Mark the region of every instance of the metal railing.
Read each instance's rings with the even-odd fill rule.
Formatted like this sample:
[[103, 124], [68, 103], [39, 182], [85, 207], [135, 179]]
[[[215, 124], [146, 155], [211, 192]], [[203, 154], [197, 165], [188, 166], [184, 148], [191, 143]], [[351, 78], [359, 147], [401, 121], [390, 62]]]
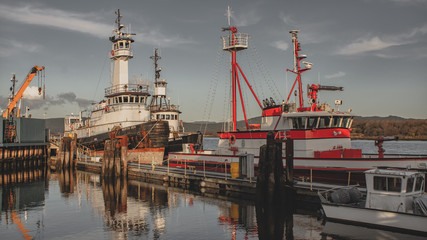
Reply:
[[115, 85], [111, 87], [106, 88], [105, 91], [105, 95], [107, 96], [122, 93], [147, 93], [148, 95], [148, 87], [147, 85], [135, 84], [118, 84], [120, 85]]
[[223, 36], [221, 37], [223, 42], [223, 49], [225, 50], [235, 48], [247, 48], [248, 46], [248, 41], [249, 35], [245, 33], [234, 33], [236, 34], [232, 34], [225, 36]]

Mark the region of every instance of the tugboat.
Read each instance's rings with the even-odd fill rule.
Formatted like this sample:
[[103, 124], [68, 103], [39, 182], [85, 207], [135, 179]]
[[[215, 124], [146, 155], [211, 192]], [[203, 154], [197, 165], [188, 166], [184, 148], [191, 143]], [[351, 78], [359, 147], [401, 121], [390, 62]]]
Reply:
[[104, 151], [104, 141], [110, 137], [110, 133], [114, 133], [115, 136], [127, 136], [129, 139], [129, 149], [140, 149], [151, 150], [163, 153], [168, 142], [169, 130], [169, 122], [161, 119], [151, 119], [150, 112], [148, 85], [136, 83], [130, 83], [128, 77], [128, 61], [133, 58], [131, 46], [134, 41], [132, 36], [136, 34], [124, 32], [125, 27], [121, 23], [122, 16], [119, 9], [116, 13], [117, 17], [116, 21], [117, 27], [109, 39], [112, 43], [111, 55], [112, 65], [112, 73], [111, 86], [105, 89], [105, 98], [101, 100], [98, 104], [94, 105], [87, 119], [83, 118], [81, 113], [77, 116], [70, 115], [66, 117], [64, 121], [65, 127], [65, 135], [76, 135], [78, 143], [87, 147], [92, 150], [100, 151]]
[[[254, 160], [255, 169], [257, 169], [259, 156], [259, 148], [265, 144], [268, 132], [274, 132], [276, 140], [281, 141], [288, 139], [294, 139], [294, 170], [307, 173], [307, 172], [316, 171], [324, 173], [346, 173], [352, 171], [361, 172], [376, 167], [394, 167], [427, 168], [427, 156], [379, 156], [375, 157], [363, 155], [361, 149], [352, 149], [350, 135], [353, 118], [351, 111], [343, 112], [332, 108], [327, 104], [319, 104], [317, 97], [319, 91], [343, 91], [342, 87], [315, 85], [306, 86], [309, 100], [309, 106], [304, 106], [302, 87], [302, 73], [311, 69], [312, 63], [305, 61], [307, 55], [300, 53], [301, 45], [298, 41], [298, 30], [290, 31], [292, 38], [294, 67], [287, 70], [297, 75], [287, 100], [277, 105], [272, 98], [263, 100], [262, 105], [236, 60], [236, 53], [248, 48], [248, 34], [240, 33], [237, 28], [229, 26], [222, 31], [229, 31], [228, 35], [222, 37], [223, 50], [231, 53], [231, 93], [232, 119], [229, 131], [219, 132], [218, 148], [214, 151], [194, 151], [190, 145], [183, 152], [169, 154], [169, 166], [184, 167], [188, 165], [193, 165], [197, 168], [224, 172], [224, 167], [230, 168], [230, 163], [239, 162], [239, 156], [246, 155]], [[246, 116], [244, 103], [242, 97], [240, 75], [246, 82], [260, 108], [262, 115], [260, 124], [249, 124]], [[237, 110], [237, 89], [240, 95], [243, 116], [246, 126], [246, 130], [238, 130], [236, 126]], [[296, 86], [295, 94], [299, 99], [299, 104], [288, 102]], [[285, 165], [285, 146], [283, 146], [283, 161]], [[335, 103], [338, 108], [342, 101], [336, 99]]]

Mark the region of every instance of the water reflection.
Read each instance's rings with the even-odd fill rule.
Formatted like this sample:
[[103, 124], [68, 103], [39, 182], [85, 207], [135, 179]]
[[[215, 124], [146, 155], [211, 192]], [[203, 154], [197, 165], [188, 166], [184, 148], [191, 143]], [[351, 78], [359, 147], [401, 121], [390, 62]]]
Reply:
[[[45, 199], [45, 191], [48, 187], [48, 184], [45, 180], [47, 173], [45, 168], [27, 168], [25, 169], [17, 170], [2, 174], [0, 181], [1, 196], [0, 203], [1, 206], [0, 211], [2, 219], [4, 218], [4, 224], [14, 226], [19, 233], [20, 237], [27, 239], [32, 239], [33, 237], [30, 230], [27, 229], [25, 222], [26, 218], [22, 219], [21, 215], [22, 213], [26, 214], [28, 209], [36, 208], [44, 205]], [[40, 220], [37, 228], [41, 229], [41, 224]]]

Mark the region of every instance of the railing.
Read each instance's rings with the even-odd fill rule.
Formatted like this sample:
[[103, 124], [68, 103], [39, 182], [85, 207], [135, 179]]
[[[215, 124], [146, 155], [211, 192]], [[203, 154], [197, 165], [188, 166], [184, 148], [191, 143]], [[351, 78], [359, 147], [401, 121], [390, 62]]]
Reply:
[[221, 37], [223, 41], [223, 48], [224, 50], [231, 49], [242, 48], [240, 49], [247, 48], [248, 46], [248, 41], [249, 35], [245, 33], [234, 33], [236, 34], [232, 34], [225, 36], [223, 36]]
[[179, 105], [172, 105], [168, 106], [164, 105], [160, 106], [161, 105], [154, 105], [150, 106], [150, 111], [179, 111]]
[[87, 160], [87, 158], [92, 159], [92, 157], [95, 157], [95, 151], [83, 145], [79, 144], [77, 144], [76, 154], [77, 158], [77, 161], [82, 161], [86, 162]]
[[105, 91], [105, 95], [107, 96], [122, 93], [147, 93], [148, 95], [148, 87], [147, 85], [135, 84], [121, 84], [119, 85], [115, 85], [111, 87], [106, 88]]

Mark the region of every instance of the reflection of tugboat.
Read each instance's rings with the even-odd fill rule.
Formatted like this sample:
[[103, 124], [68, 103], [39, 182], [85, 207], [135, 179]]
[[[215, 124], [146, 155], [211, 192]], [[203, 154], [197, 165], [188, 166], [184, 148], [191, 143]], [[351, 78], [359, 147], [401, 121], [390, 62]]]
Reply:
[[[65, 119], [65, 134], [77, 134], [78, 142], [81, 144], [97, 150], [103, 150], [103, 145], [110, 132], [114, 131], [116, 135], [125, 135], [129, 137], [129, 148], [144, 147], [144, 148], [157, 147], [166, 147], [169, 131], [168, 122], [156, 119], [150, 120], [150, 111], [148, 105], [148, 85], [134, 83], [136, 84], [129, 83], [128, 76], [128, 61], [133, 58], [133, 54], [131, 50], [131, 45], [134, 41], [132, 38], [133, 33], [123, 32], [125, 27], [120, 23], [121, 17], [119, 9], [117, 12], [117, 29], [113, 30], [113, 35], [109, 38], [112, 43], [112, 47], [110, 59], [113, 61], [111, 87], [105, 88], [105, 98], [93, 107], [89, 115], [88, 119], [84, 120], [81, 116], [67, 116]], [[143, 140], [145, 144], [140, 144]]]
[[[200, 169], [204, 168], [217, 171], [224, 171], [224, 166], [230, 167], [230, 163], [239, 162], [239, 156], [249, 154], [254, 156], [255, 167], [257, 167], [260, 147], [266, 143], [267, 134], [272, 131], [278, 141], [290, 138], [294, 140], [294, 166], [296, 170], [308, 172], [312, 170], [317, 171], [330, 172], [363, 171], [377, 166], [388, 167], [402, 167], [421, 168], [427, 166], [427, 156], [378, 156], [374, 158], [362, 155], [361, 149], [352, 149], [350, 135], [353, 116], [350, 112], [342, 112], [337, 110], [342, 103], [339, 99], [335, 101], [337, 109], [332, 109], [328, 104], [319, 104], [317, 97], [318, 92], [323, 90], [334, 91], [341, 91], [341, 87], [314, 85], [306, 87], [309, 100], [309, 106], [304, 106], [301, 73], [311, 69], [312, 64], [303, 60], [308, 56], [300, 53], [301, 47], [297, 37], [298, 30], [291, 31], [292, 36], [294, 68], [289, 71], [297, 75], [287, 99], [280, 104], [276, 104], [273, 98], [266, 99], [261, 103], [236, 60], [237, 51], [247, 50], [249, 35], [238, 32], [237, 28], [229, 26], [222, 31], [229, 31], [228, 35], [222, 37], [223, 43], [223, 50], [231, 53], [231, 104], [232, 110], [229, 131], [219, 132], [219, 139], [217, 151], [191, 151], [169, 154], [169, 161], [171, 166], [185, 167], [185, 165], [192, 165]], [[252, 93], [262, 113], [260, 124], [248, 124], [241, 90], [245, 83]], [[237, 130], [237, 111], [239, 94], [246, 130]], [[295, 90], [299, 103], [288, 101]], [[285, 150], [283, 146], [283, 156], [285, 159]]]

